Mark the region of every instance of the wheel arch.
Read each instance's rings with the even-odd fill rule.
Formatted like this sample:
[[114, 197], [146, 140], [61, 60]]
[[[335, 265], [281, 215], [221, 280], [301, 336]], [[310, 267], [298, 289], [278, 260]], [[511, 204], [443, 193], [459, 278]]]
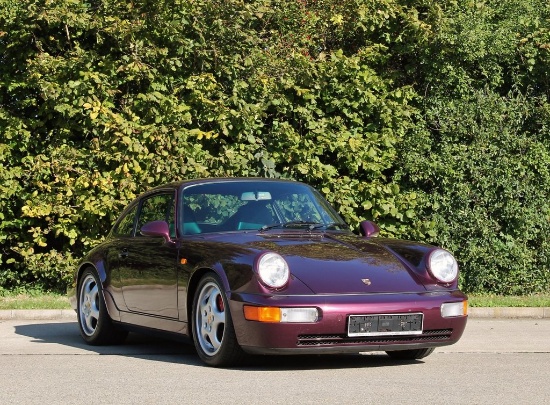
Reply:
[[77, 271], [76, 280], [76, 289], [77, 299], [78, 301], [79, 288], [82, 275], [86, 269], [91, 269], [96, 272], [101, 283], [101, 293], [105, 302], [108, 314], [111, 319], [115, 321], [120, 321], [120, 312], [113, 297], [106, 287], [108, 286], [108, 276], [103, 262], [101, 261], [96, 262], [86, 261], [81, 263]]
[[82, 274], [86, 269], [91, 268], [96, 271], [96, 272], [98, 276], [104, 288], [105, 286], [105, 281], [107, 278], [104, 266], [102, 262], [92, 263], [94, 262], [87, 261], [82, 263], [81, 263], [77, 271], [77, 286], [80, 282], [80, 281]]
[[[205, 274], [209, 273], [213, 273], [217, 275], [220, 279], [223, 285], [226, 294], [229, 290], [229, 284], [226, 277], [225, 272], [216, 266], [211, 267], [203, 266], [194, 271], [188, 284], [186, 302], [188, 324], [190, 328], [193, 328], [192, 316], [192, 312], [193, 300], [200, 281]], [[189, 334], [192, 338], [192, 329], [190, 329]]]
[[[246, 355], [238, 342], [234, 329], [229, 301], [229, 282], [222, 266], [209, 267], [205, 266], [198, 269], [194, 272], [190, 281], [187, 297], [188, 307], [188, 320], [189, 334], [202, 361], [211, 366], [220, 367], [239, 364], [244, 360]], [[220, 315], [211, 315], [215, 310], [207, 308], [218, 304], [210, 305], [202, 301], [204, 288], [211, 288], [212, 281], [207, 279], [204, 283], [200, 282], [206, 274], [216, 275], [210, 279], [214, 278], [219, 279], [214, 283], [219, 284], [225, 305], [226, 310], [221, 310], [223, 319], [211, 324], [212, 320], [206, 320], [209, 318], [201, 316], [200, 327], [196, 321], [198, 308], [202, 309], [198, 312], [202, 313], [204, 304], [204, 310], [214, 319]], [[201, 300], [201, 305], [193, 309], [193, 305], [197, 299]], [[211, 326], [202, 326], [204, 320]], [[223, 327], [220, 332], [219, 326], [223, 321]]]

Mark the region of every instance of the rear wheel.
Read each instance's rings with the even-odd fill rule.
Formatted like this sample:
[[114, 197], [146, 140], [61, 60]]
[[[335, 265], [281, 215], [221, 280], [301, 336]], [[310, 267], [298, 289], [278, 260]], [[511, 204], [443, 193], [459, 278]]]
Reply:
[[114, 326], [108, 314], [103, 296], [102, 286], [96, 273], [93, 269], [89, 268], [82, 273], [78, 289], [78, 305], [77, 309], [79, 326], [82, 337], [88, 344], [93, 345], [115, 344], [123, 342], [127, 335], [126, 331], [120, 330]]
[[425, 348], [423, 349], [406, 350], [396, 351], [389, 351], [385, 352], [393, 359], [398, 360], [416, 360], [424, 358], [434, 352], [434, 348]]
[[234, 365], [239, 363], [244, 359], [245, 355], [237, 341], [226, 296], [223, 291], [218, 276], [212, 273], [207, 273], [200, 281], [194, 297], [192, 310], [193, 328], [193, 340], [199, 356], [206, 364], [217, 367]]

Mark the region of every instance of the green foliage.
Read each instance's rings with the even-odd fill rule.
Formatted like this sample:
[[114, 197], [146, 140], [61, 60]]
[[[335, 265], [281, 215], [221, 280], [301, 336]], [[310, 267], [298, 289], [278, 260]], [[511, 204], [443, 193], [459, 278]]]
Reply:
[[479, 292], [488, 291], [516, 295], [528, 292], [544, 291], [549, 282], [548, 236], [550, 232], [550, 205], [547, 198], [550, 184], [550, 152], [543, 142], [525, 131], [523, 125], [529, 114], [525, 109], [524, 97], [510, 94], [506, 99], [483, 90], [457, 102], [450, 101], [432, 106], [427, 117], [432, 123], [439, 122], [438, 135], [430, 138], [426, 132], [423, 146], [425, 150], [407, 155], [407, 171], [415, 186], [425, 190], [424, 212], [435, 221], [437, 237], [433, 239], [452, 250], [465, 270], [463, 281], [470, 291]]
[[550, 295], [546, 294], [535, 294], [516, 296], [506, 296], [491, 294], [469, 294], [468, 297], [469, 298], [468, 302], [470, 307], [546, 307], [550, 307]]
[[7, 288], [30, 284], [61, 290], [78, 258], [106, 234], [119, 211], [144, 189], [176, 179], [215, 176], [287, 177], [303, 180], [321, 189], [352, 226], [363, 218], [377, 220], [385, 235], [428, 240], [454, 250], [462, 266], [464, 288], [471, 291], [517, 292], [548, 290], [548, 207], [544, 199], [550, 188], [548, 173], [549, 121], [549, 5], [543, 0], [514, 0], [475, 2], [399, 0], [227, 0], [170, 0], [125, 2], [117, 0], [0, 0], [0, 284]]
[[550, 6], [546, 1], [528, 0], [524, 1], [491, 1], [480, 3], [443, 2], [437, 33], [418, 61], [421, 68], [415, 72], [415, 77], [425, 90], [423, 123], [402, 142], [403, 164], [399, 172], [405, 187], [419, 192], [423, 201], [416, 213], [431, 218], [435, 223], [433, 242], [442, 244], [455, 252], [463, 271], [462, 285], [470, 292], [492, 292], [502, 294], [523, 294], [549, 290], [550, 280], [548, 249], [550, 225], [550, 178], [548, 169], [550, 164], [548, 118], [550, 88], [548, 78], [550, 31]]

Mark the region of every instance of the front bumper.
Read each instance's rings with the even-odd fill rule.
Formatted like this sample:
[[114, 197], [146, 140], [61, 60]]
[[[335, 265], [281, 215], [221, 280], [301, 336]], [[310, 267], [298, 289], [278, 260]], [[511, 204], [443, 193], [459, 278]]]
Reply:
[[[441, 304], [451, 302], [461, 302], [468, 299], [460, 290], [451, 292], [438, 292], [383, 294], [319, 295], [289, 296], [241, 294], [231, 294], [230, 308], [238, 342], [245, 351], [256, 354], [283, 354], [348, 353], [353, 352], [403, 350], [444, 346], [456, 343], [462, 335], [467, 321], [467, 316], [445, 318], [441, 317]], [[423, 313], [423, 327], [422, 334], [410, 335], [370, 336], [349, 337], [347, 333], [349, 315], [390, 314], [405, 314], [408, 313]], [[287, 307], [317, 307], [320, 314], [319, 321], [312, 323], [270, 323], [244, 320], [243, 309], [244, 304], [249, 305]]]

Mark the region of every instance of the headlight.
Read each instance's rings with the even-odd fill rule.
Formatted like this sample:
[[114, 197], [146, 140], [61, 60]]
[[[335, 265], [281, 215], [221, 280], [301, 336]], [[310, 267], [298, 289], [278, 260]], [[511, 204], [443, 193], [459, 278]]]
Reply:
[[288, 282], [290, 275], [289, 267], [283, 257], [276, 253], [270, 252], [261, 255], [257, 263], [257, 271], [261, 281], [270, 288], [281, 288]]
[[452, 254], [445, 250], [441, 249], [436, 249], [429, 254], [427, 266], [431, 275], [441, 282], [448, 283], [455, 281], [458, 275], [458, 264]]

